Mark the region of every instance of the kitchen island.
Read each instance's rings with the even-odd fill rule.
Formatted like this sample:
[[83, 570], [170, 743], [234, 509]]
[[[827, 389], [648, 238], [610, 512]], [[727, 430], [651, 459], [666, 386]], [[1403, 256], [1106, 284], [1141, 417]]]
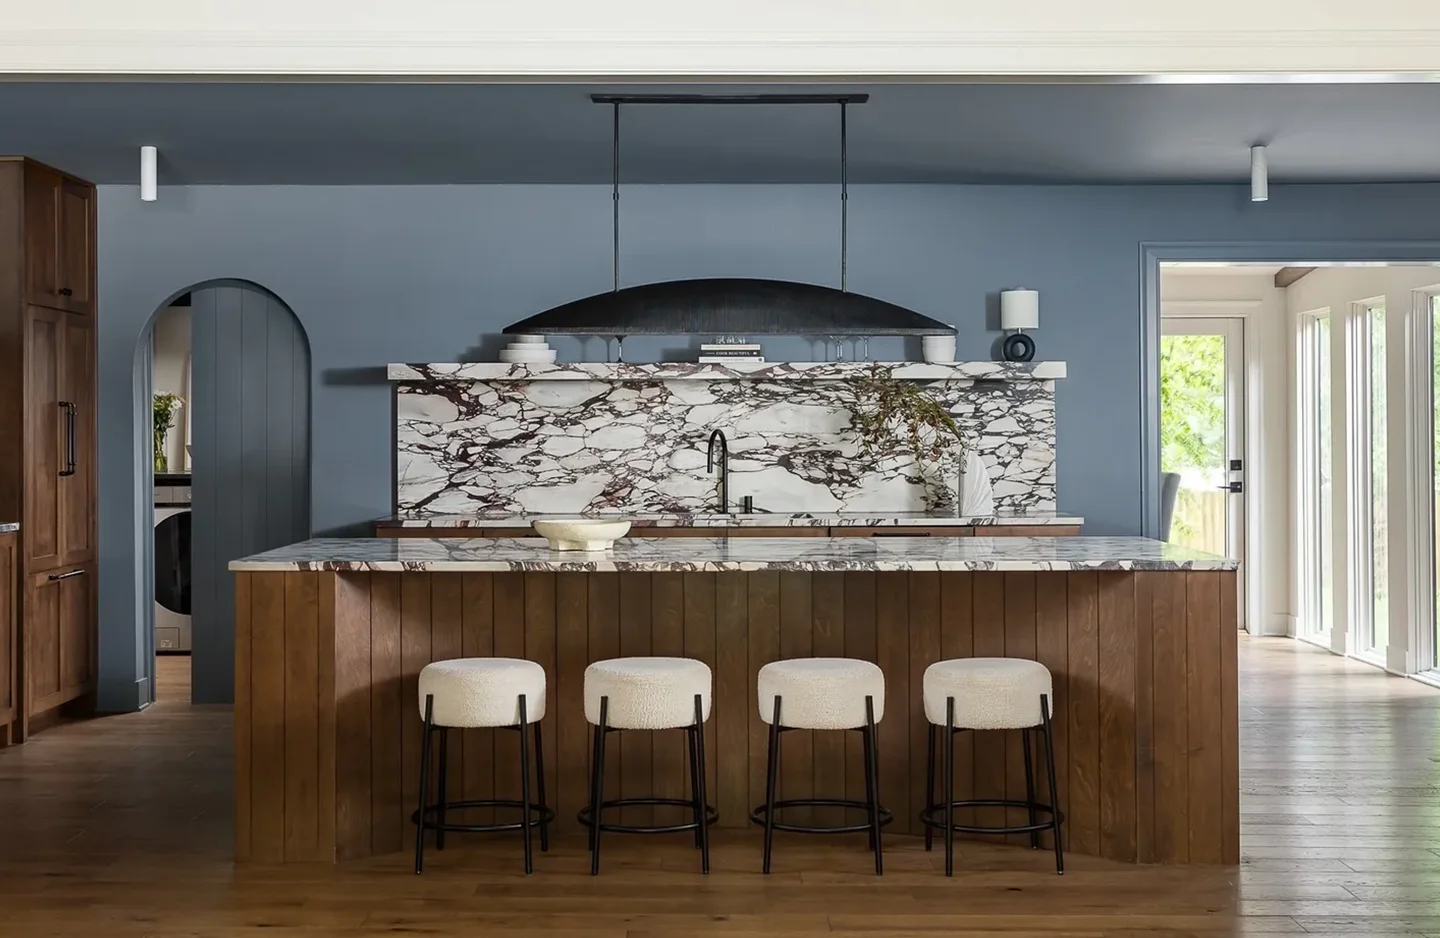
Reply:
[[[919, 696], [924, 667], [944, 658], [1003, 655], [1039, 659], [1055, 675], [1056, 753], [1068, 851], [1129, 862], [1238, 863], [1239, 850], [1235, 562], [1140, 538], [701, 538], [624, 540], [604, 554], [554, 553], [541, 540], [379, 538], [309, 541], [231, 563], [236, 575], [236, 815], [238, 860], [262, 862], [335, 861], [400, 851], [410, 841], [419, 775], [418, 671], [431, 660], [500, 654], [539, 661], [549, 675], [544, 741], [547, 789], [561, 829], [572, 829], [585, 796], [590, 735], [581, 706], [583, 671], [593, 659], [634, 655], [684, 655], [704, 660], [715, 672], [715, 707], [706, 726], [709, 788], [723, 827], [746, 828], [750, 808], [763, 800], [766, 734], [757, 712], [755, 675], [770, 660], [813, 655], [859, 657], [877, 662], [887, 674], [887, 708], [880, 726], [880, 798], [895, 814], [886, 834], [918, 834], [925, 789], [926, 726]], [[798, 731], [786, 737], [779, 798], [856, 798], [863, 790], [858, 736]], [[607, 787], [630, 795], [682, 796], [687, 785], [682, 731], [621, 735]], [[957, 745], [957, 797], [1015, 797], [1024, 789], [1022, 752], [1015, 734], [963, 734]], [[450, 790], [471, 799], [512, 797], [519, 753], [515, 734], [467, 730], [450, 765]]]

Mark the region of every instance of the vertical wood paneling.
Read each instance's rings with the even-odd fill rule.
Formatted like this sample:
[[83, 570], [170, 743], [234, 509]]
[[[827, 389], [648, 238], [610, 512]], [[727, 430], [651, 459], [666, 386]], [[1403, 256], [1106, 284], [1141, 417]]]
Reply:
[[1136, 777], [1136, 852], [1138, 863], [1152, 863], [1156, 861], [1155, 840], [1155, 768], [1153, 696], [1153, 605], [1152, 588], [1155, 578], [1165, 574], [1138, 572], [1134, 579], [1136, 621], [1136, 691], [1135, 714]]
[[[463, 657], [463, 576], [433, 576], [431, 582], [431, 644], [430, 661], [438, 661]], [[447, 799], [460, 800], [464, 782], [464, 755], [465, 733], [451, 730], [448, 743]], [[436, 769], [438, 781], [438, 759]]]
[[[818, 657], [844, 657], [846, 653], [845, 638], [845, 575], [841, 573], [819, 572], [812, 575], [812, 653]], [[846, 778], [851, 769], [846, 758], [846, 738], [850, 733], [815, 733], [812, 740], [813, 791], [816, 798], [842, 799], [846, 797]], [[844, 812], [837, 808], [820, 808], [813, 812], [816, 823], [834, 826], [844, 822]]]
[[[620, 575], [620, 654], [625, 657], [651, 655], [652, 573], [628, 573]], [[625, 798], [646, 797], [653, 795], [653, 734], [645, 731], [619, 732], [618, 744], [610, 757], [618, 750], [621, 774], [620, 791]], [[645, 825], [653, 823], [654, 809], [642, 806], [626, 808], [620, 812], [622, 823]]]
[[[432, 660], [432, 575], [425, 573], [402, 574], [400, 592], [401, 706], [402, 749], [401, 753], [402, 803], [414, 809], [418, 804], [422, 739], [424, 732], [421, 703], [418, 694], [418, 676], [421, 669]], [[405, 831], [407, 839], [414, 829], [408, 826]], [[436, 791], [432, 784], [431, 795]]]
[[[765, 707], [767, 712], [773, 712], [773, 701], [759, 701], [756, 680], [760, 667], [780, 658], [780, 573], [763, 572], [749, 575], [748, 602], [748, 646], [747, 689], [751, 704], [748, 709], [748, 748], [749, 782], [747, 804], [752, 806], [764, 803], [768, 740], [768, 725], [760, 717], [760, 707]], [[781, 762], [789, 751], [787, 745], [790, 739], [781, 737]], [[784, 718], [784, 705], [782, 700], [782, 726]]]
[[716, 723], [716, 745], [710, 761], [716, 763], [718, 825], [730, 828], [749, 827], [749, 724], [751, 712], [757, 708], [752, 689], [754, 679], [749, 669], [748, 648], [748, 589], [751, 577], [721, 574], [716, 576], [716, 699], [714, 719]]
[[1095, 856], [1100, 848], [1100, 823], [1099, 790], [1101, 782], [1099, 730], [1098, 574], [1091, 572], [1073, 572], [1068, 575], [1069, 682], [1068, 687], [1069, 818], [1071, 850]]
[[[876, 611], [876, 573], [844, 573], [845, 656], [875, 661], [878, 653]], [[845, 733], [846, 789], [845, 798], [862, 801], [866, 798], [862, 739], [858, 733]], [[858, 771], [850, 767], [860, 767]]]
[[1100, 812], [1101, 850], [1105, 856], [1129, 862], [1136, 860], [1135, 735], [1135, 591], [1133, 574], [1101, 572], [1098, 577], [1100, 779]]
[[[924, 802], [925, 726], [921, 696], [924, 667], [943, 658], [1005, 654], [1040, 659], [1056, 678], [1056, 748], [1072, 852], [1132, 861], [1152, 857], [1165, 862], [1234, 862], [1238, 854], [1238, 785], [1233, 574], [1104, 573], [974, 574], [467, 574], [463, 575], [282, 573], [237, 576], [237, 783], [237, 856], [263, 862], [329, 860], [400, 851], [410, 845], [421, 726], [414, 679], [423, 665], [438, 658], [493, 654], [538, 659], [551, 675], [546, 748], [551, 801], [565, 827], [586, 796], [589, 733], [583, 718], [583, 669], [590, 660], [627, 654], [689, 655], [713, 664], [717, 684], [711, 720], [713, 795], [726, 827], [746, 827], [749, 808], [763, 798], [766, 731], [755, 699], [754, 672], [778, 657], [849, 655], [878, 661], [887, 673], [888, 694], [880, 747], [882, 798], [897, 816], [891, 832], [921, 832], [915, 816]], [[787, 735], [781, 766], [782, 795], [862, 798], [864, 785], [857, 734]], [[683, 742], [670, 747], [609, 748], [611, 797], [689, 794]], [[492, 737], [452, 738], [453, 782], [470, 798], [518, 796], [518, 740], [506, 732], [512, 753], [496, 754]], [[961, 734], [956, 797], [1020, 795], [1017, 773], [992, 743], [1005, 734]], [[816, 812], [829, 824], [840, 812]]]
[[[1068, 574], [1061, 572], [1045, 572], [1036, 574], [1036, 658], [1051, 672], [1053, 697], [1050, 702], [1052, 719], [1052, 745], [1057, 768], [1056, 777], [1056, 792], [1046, 791], [1041, 800], [1050, 799], [1066, 813], [1069, 809], [1069, 776], [1068, 719], [1069, 707]], [[1053, 846], [1049, 834], [1042, 836], [1042, 844], [1048, 848]], [[1068, 826], [1062, 825], [1062, 841], [1066, 840]]]
[[923, 675], [928, 665], [941, 659], [941, 577], [939, 573], [923, 572], [908, 575], [909, 601], [908, 646], [909, 686], [906, 698], [896, 702], [896, 712], [891, 715], [903, 719], [909, 738], [908, 778], [911, 812], [901, 829], [921, 830], [915, 817], [927, 804], [926, 769], [927, 735], [929, 728], [923, 706]]
[[[684, 573], [683, 578], [684, 603], [683, 620], [683, 643], [685, 656], [704, 662], [711, 668], [713, 683], [717, 669], [716, 624], [716, 573]], [[716, 729], [714, 687], [712, 682], [711, 717], [705, 722], [704, 739], [707, 754], [705, 779], [707, 800], [712, 805], [716, 804], [717, 786]]]
[[[974, 574], [963, 572], [943, 575], [940, 579], [941, 603], [941, 627], [940, 644], [941, 660], [972, 657], [974, 653]], [[974, 733], [962, 733], [954, 738], [954, 800], [967, 800], [976, 797], [974, 757]], [[937, 802], [943, 803], [943, 772], [937, 771]], [[943, 739], [937, 742], [937, 760], [943, 756]]]
[[[588, 654], [591, 662], [619, 657], [621, 653], [620, 616], [620, 576], [601, 575], [588, 577], [588, 629], [589, 643]], [[621, 767], [622, 753], [618, 734], [610, 734], [606, 742], [604, 790], [608, 801], [621, 796]]]
[[591, 736], [584, 716], [583, 673], [590, 661], [588, 651], [588, 575], [580, 573], [556, 573], [556, 666], [549, 679], [554, 688], [555, 709], [547, 713], [545, 730], [556, 736], [556, 767], [558, 782], [550, 795], [558, 829], [564, 831], [579, 829], [574, 817], [587, 801]]
[[1189, 811], [1186, 823], [1189, 835], [1189, 861], [1196, 863], [1220, 863], [1223, 855], [1223, 798], [1220, 786], [1214, 783], [1223, 772], [1223, 732], [1224, 718], [1221, 703], [1221, 625], [1220, 598], [1221, 574], [1213, 572], [1186, 573], [1186, 623], [1188, 752], [1187, 765], [1189, 797]]
[[[548, 572], [526, 572], [524, 576], [524, 616], [525, 646], [524, 657], [541, 665], [547, 674], [545, 715], [542, 721], [542, 742], [547, 799], [552, 800], [558, 787], [557, 762], [558, 735], [554, 732], [555, 724], [556, 700], [557, 613], [556, 574]], [[531, 786], [538, 786], [532, 767]], [[538, 788], [532, 787], [531, 796], [535, 798]]]
[[[1005, 605], [1004, 574], [995, 576], [983, 575], [973, 577], [973, 652], [976, 657], [1002, 657], [1005, 653]], [[1006, 732], [983, 731], [961, 734], [973, 738], [974, 784], [975, 798], [997, 799], [1005, 797], [1006, 781]], [[976, 822], [987, 826], [998, 826], [1006, 820], [1006, 814], [1000, 809], [982, 809], [975, 812]], [[997, 839], [987, 835], [984, 839]]]
[[[336, 778], [338, 728], [337, 723], [337, 706], [335, 621], [338, 583], [335, 573], [316, 574], [317, 604], [317, 686], [315, 695], [317, 702], [317, 731], [316, 830], [315, 859], [322, 862], [333, 862], [336, 858], [337, 829]], [[368, 634], [363, 646], [368, 645]]]
[[1189, 861], [1188, 833], [1186, 829], [1188, 808], [1188, 719], [1187, 702], [1186, 587], [1184, 575], [1157, 575], [1151, 579], [1152, 654], [1152, 686], [1155, 808], [1154, 841], [1156, 860], [1163, 863], [1180, 863]]
[[251, 860], [262, 863], [282, 862], [285, 858], [286, 700], [287, 656], [293, 649], [287, 647], [286, 624], [286, 574], [275, 576], [254, 576], [250, 577], [251, 637], [251, 725], [252, 739], [250, 756]]
[[[1005, 656], [1035, 660], [1037, 656], [1037, 619], [1036, 574], [1032, 572], [1008, 572], [1003, 574], [1005, 587]], [[1024, 801], [1026, 797], [1024, 778], [1024, 741], [1020, 732], [1003, 733], [1006, 749], [1006, 798]], [[1022, 809], [1008, 809], [1007, 824], [1016, 825], [1028, 824], [1028, 813]], [[1029, 835], [1012, 835], [1007, 839], [1012, 843], [1029, 844]], [[1032, 756], [1037, 750], [1032, 747]]]
[[[652, 575], [651, 653], [657, 656], [680, 657], [684, 656], [684, 574], [677, 572], [663, 572]], [[652, 778], [648, 793], [656, 797], [684, 799], [689, 796], [686, 735], [683, 730], [671, 729], [652, 733]], [[655, 811], [662, 821], [673, 818], [678, 823], [682, 812], [674, 808], [660, 808]]]
[[225, 568], [229, 560], [303, 540], [310, 536], [309, 348], [302, 327], [289, 309], [273, 295], [251, 285], [227, 280], [192, 291], [192, 463], [194, 471], [192, 537], [192, 699], [198, 703], [224, 703], [233, 700], [233, 579]]
[[1220, 700], [1222, 721], [1220, 790], [1222, 794], [1222, 863], [1238, 864], [1240, 860], [1239, 739], [1237, 650], [1238, 632], [1238, 575], [1233, 572], [1220, 573]]
[[403, 800], [402, 759], [406, 722], [416, 719], [417, 710], [414, 699], [403, 699], [401, 636], [401, 581], [407, 575], [384, 573], [371, 576], [371, 710], [372, 746], [371, 751], [372, 843], [375, 854], [399, 851], [409, 829], [408, 814]]
[[911, 827], [910, 790], [908, 774], [910, 742], [908, 722], [910, 690], [909, 681], [909, 606], [908, 573], [877, 573], [876, 588], [876, 614], [877, 662], [884, 673], [886, 686], [884, 715], [878, 727], [880, 762], [880, 800], [896, 817], [894, 831], [905, 831]]
[[[502, 574], [493, 576], [494, 632], [494, 654], [500, 657], [525, 658], [525, 575]], [[493, 731], [494, 769], [494, 795], [496, 799], [518, 801], [520, 797], [520, 752], [518, 736], [515, 732], [501, 729]], [[497, 822], [502, 814], [507, 817], [514, 816], [515, 811], [497, 812]]]
[[[779, 659], [813, 657], [813, 589], [812, 574], [805, 572], [783, 572], [779, 574], [780, 594]], [[811, 731], [795, 731], [786, 734], [778, 797], [782, 799], [809, 799], [814, 797], [814, 766], [813, 739], [817, 734]], [[797, 808], [791, 810], [789, 819], [795, 823], [814, 824], [813, 808]]]
[[370, 854], [372, 823], [371, 777], [372, 654], [371, 607], [371, 573], [353, 573], [335, 577], [333, 596], [335, 731], [333, 777], [322, 777], [322, 786], [328, 781], [335, 785], [335, 857], [342, 860], [364, 857]]
[[235, 699], [234, 714], [236, 807], [235, 814], [236, 862], [248, 862], [251, 858], [251, 746], [252, 698], [250, 681], [253, 671], [251, 655], [251, 630], [252, 626], [251, 589], [253, 573], [236, 573], [236, 606]]

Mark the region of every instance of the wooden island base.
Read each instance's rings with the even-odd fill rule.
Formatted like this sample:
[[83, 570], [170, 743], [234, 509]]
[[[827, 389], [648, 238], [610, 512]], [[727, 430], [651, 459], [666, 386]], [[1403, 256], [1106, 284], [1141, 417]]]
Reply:
[[[561, 830], [573, 830], [586, 794], [591, 737], [582, 706], [582, 672], [593, 659], [637, 655], [685, 655], [708, 662], [716, 677], [713, 715], [706, 728], [710, 796], [724, 828], [747, 828], [750, 808], [763, 801], [767, 736], [756, 706], [756, 671], [768, 661], [806, 655], [873, 659], [885, 670], [888, 702], [879, 728], [880, 795], [896, 817], [887, 834], [917, 834], [925, 794], [926, 732], [920, 693], [923, 671], [932, 661], [967, 656], [1013, 656], [1038, 659], [1055, 675], [1057, 768], [1067, 851], [1133, 863], [1238, 863], [1239, 856], [1236, 582], [1232, 571], [1078, 572], [429, 573], [241, 572], [236, 574], [236, 853], [241, 862], [339, 861], [399, 851], [412, 846], [422, 730], [415, 689], [419, 670], [433, 659], [494, 655], [532, 658], [549, 674], [544, 746], [547, 791]], [[864, 786], [859, 734], [796, 732], [783, 737], [779, 798], [862, 798]], [[687, 785], [682, 730], [612, 736], [607, 758], [607, 794], [683, 796]], [[449, 785], [452, 799], [518, 798], [518, 742], [514, 733], [466, 730], [452, 741]], [[966, 733], [957, 738], [957, 797], [1020, 797], [1025, 786], [1019, 733]], [[626, 822], [644, 822], [650, 809], [627, 809]]]

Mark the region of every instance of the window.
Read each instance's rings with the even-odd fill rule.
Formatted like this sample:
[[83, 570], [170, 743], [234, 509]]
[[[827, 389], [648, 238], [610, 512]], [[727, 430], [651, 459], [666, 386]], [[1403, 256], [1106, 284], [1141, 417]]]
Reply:
[[1305, 636], [1328, 643], [1334, 619], [1333, 530], [1331, 364], [1331, 334], [1329, 313], [1323, 312], [1303, 319], [1298, 363], [1299, 391], [1299, 470], [1301, 479], [1302, 629]]
[[[1368, 627], [1362, 630], [1359, 650], [1384, 656], [1388, 640], [1389, 612], [1389, 573], [1387, 414], [1386, 385], [1386, 312], [1383, 305], [1368, 306], [1365, 311], [1365, 329], [1367, 351], [1368, 411], [1366, 444], [1368, 448], [1368, 515], [1369, 551], [1368, 588], [1371, 596]], [[1358, 461], [1364, 466], [1367, 461], [1363, 457]]]
[[1431, 431], [1430, 436], [1431, 449], [1432, 487], [1429, 516], [1432, 563], [1430, 593], [1434, 600], [1431, 619], [1431, 639], [1428, 650], [1428, 661], [1421, 662], [1421, 667], [1440, 668], [1440, 616], [1440, 577], [1440, 543], [1435, 539], [1440, 529], [1436, 514], [1440, 507], [1440, 421], [1435, 420], [1436, 389], [1440, 387], [1440, 295], [1431, 295], [1429, 325], [1430, 329], [1431, 389], [1429, 406]]

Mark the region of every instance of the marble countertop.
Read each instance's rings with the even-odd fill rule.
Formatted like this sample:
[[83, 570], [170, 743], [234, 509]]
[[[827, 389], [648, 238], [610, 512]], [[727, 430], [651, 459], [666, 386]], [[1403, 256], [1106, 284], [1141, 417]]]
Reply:
[[20, 529], [20, 524], [17, 522], [9, 522], [7, 523], [0, 523], [0, 534], [18, 532]]
[[[614, 519], [631, 521], [633, 527], [877, 527], [900, 526], [924, 527], [967, 526], [1081, 526], [1083, 517], [1047, 512], [1010, 513], [980, 516], [959, 516], [952, 514], [911, 511], [907, 512], [816, 512], [794, 513], [759, 512], [749, 514], [709, 512], [616, 513]], [[384, 528], [410, 528], [529, 527], [534, 520], [574, 519], [575, 514], [520, 514], [506, 513], [484, 514], [430, 514], [410, 513], [375, 521], [376, 526]], [[581, 516], [596, 518], [613, 517], [604, 513], [589, 513]]]
[[543, 539], [456, 539], [390, 538], [314, 539], [230, 562], [231, 571], [513, 572], [518, 571], [597, 572], [878, 571], [1236, 570], [1236, 561], [1141, 537], [979, 537], [975, 538], [640, 538], [620, 540], [610, 551], [594, 553], [552, 551]]

